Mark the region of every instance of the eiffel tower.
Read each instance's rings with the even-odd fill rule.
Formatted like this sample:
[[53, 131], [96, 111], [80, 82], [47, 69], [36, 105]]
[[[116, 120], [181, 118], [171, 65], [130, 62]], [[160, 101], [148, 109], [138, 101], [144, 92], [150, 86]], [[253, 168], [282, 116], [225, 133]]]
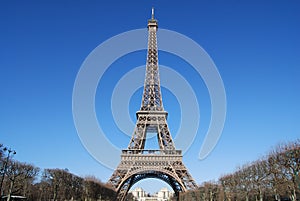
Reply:
[[[157, 38], [156, 34], [158, 27], [157, 21], [154, 17], [154, 10], [152, 7], [152, 16], [150, 20], [148, 20], [148, 49], [147, 56], [146, 71], [142, 101], [140, 110], [136, 113], [137, 119], [136, 125], [131, 139], [127, 149], [122, 151], [120, 163], [112, 175], [108, 182], [117, 192], [117, 196], [116, 200], [120, 201], [124, 201], [129, 190], [136, 182], [148, 178], [156, 178], [164, 181], [170, 185], [178, 198], [179, 192], [195, 189], [197, 186], [195, 182], [182, 162], [182, 154], [181, 150], [176, 150], [167, 123], [167, 119], [168, 113], [164, 110], [163, 105], [160, 84], [158, 61], [158, 57]], [[160, 150], [144, 150], [147, 133], [156, 133]]]

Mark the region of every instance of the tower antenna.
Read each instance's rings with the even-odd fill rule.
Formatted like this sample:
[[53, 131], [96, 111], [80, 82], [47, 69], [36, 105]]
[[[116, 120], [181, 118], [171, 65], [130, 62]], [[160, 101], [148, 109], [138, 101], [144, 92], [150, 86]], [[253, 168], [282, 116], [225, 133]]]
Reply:
[[154, 19], [154, 7], [152, 7], [152, 19]]

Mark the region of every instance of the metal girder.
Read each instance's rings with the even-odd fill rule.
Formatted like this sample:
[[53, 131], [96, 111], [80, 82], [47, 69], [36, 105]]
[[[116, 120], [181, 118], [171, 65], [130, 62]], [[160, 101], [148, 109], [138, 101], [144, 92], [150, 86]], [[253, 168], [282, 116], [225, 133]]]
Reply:
[[195, 182], [182, 162], [182, 156], [180, 150], [169, 151], [155, 150], [142, 150], [144, 151], [136, 150], [135, 151], [129, 150], [123, 150], [123, 154], [121, 156], [121, 162], [112, 176], [108, 182], [115, 188], [118, 193], [118, 197], [117, 200], [122, 201], [125, 199], [128, 192], [132, 185], [141, 180], [147, 178], [157, 178], [162, 180], [168, 183], [173, 189], [176, 194], [182, 191], [184, 192], [191, 189], [195, 189], [197, 186]]
[[141, 112], [137, 112], [137, 121], [135, 129], [127, 149], [144, 149], [146, 137], [147, 137], [147, 132], [153, 132], [157, 133], [159, 148], [162, 150], [175, 150], [175, 147], [168, 127], [166, 119], [167, 119], [167, 113], [163, 111], [164, 112], [145, 112], [139, 111]]
[[157, 39], [156, 35], [157, 27], [157, 23], [155, 27], [154, 23], [153, 25], [148, 25], [148, 33], [149, 31], [148, 40], [148, 50], [147, 54], [146, 71], [144, 86], [144, 91], [142, 99], [141, 111], [163, 111], [163, 105], [161, 93], [160, 82], [159, 74], [158, 59]]

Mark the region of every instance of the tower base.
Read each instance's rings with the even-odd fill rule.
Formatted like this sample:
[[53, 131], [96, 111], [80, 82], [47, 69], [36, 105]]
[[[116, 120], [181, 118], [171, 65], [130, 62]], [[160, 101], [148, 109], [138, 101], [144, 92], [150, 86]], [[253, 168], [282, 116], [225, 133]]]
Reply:
[[181, 192], [184, 192], [188, 190], [196, 189], [197, 185], [182, 162], [182, 155], [181, 150], [123, 150], [121, 156], [121, 161], [108, 182], [113, 188], [117, 191], [118, 195], [116, 200], [120, 201], [124, 201], [129, 190], [134, 184], [143, 179], [148, 178], [155, 178], [160, 179], [164, 181], [169, 184], [177, 195]]

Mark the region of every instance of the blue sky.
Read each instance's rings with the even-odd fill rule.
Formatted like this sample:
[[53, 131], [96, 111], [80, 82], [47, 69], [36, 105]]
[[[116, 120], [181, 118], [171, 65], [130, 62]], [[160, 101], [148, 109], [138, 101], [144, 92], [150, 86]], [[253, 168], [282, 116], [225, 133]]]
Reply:
[[[300, 87], [299, 83], [300, 71], [300, 3], [296, 1], [128, 1], [1, 1], [0, 6], [0, 42], [1, 46], [0, 75], [1, 98], [0, 103], [0, 142], [16, 150], [15, 159], [22, 161], [32, 163], [41, 168], [68, 168], [71, 172], [81, 176], [94, 175], [106, 183], [113, 171], [101, 165], [89, 154], [80, 141], [73, 121], [72, 108], [72, 95], [75, 79], [83, 62], [93, 49], [106, 40], [118, 34], [131, 30], [145, 28], [153, 6], [156, 10], [155, 15], [159, 23], [159, 28], [169, 29], [185, 35], [201, 45], [210, 56], [216, 65], [224, 83], [227, 100], [227, 112], [225, 126], [221, 137], [217, 145], [205, 160], [198, 160], [199, 151], [210, 122], [210, 99], [205, 85], [188, 64], [173, 55], [159, 51], [159, 64], [173, 68], [187, 79], [194, 90], [198, 100], [201, 114], [200, 126], [193, 144], [185, 154], [183, 160], [197, 183], [217, 179], [223, 174], [234, 171], [236, 167], [265, 155], [273, 147], [278, 143], [297, 139], [300, 135]], [[126, 148], [130, 139], [117, 128], [110, 111], [110, 97], [115, 84], [124, 74], [134, 68], [145, 64], [146, 51], [138, 51], [123, 57], [112, 64], [100, 81], [95, 99], [98, 120], [109, 140], [120, 149]], [[180, 106], [174, 94], [164, 87], [162, 91], [165, 109], [169, 112], [168, 123], [172, 134], [179, 130], [180, 118]], [[141, 88], [132, 96], [128, 110], [135, 123], [135, 111], [139, 109], [141, 101]], [[140, 185], [147, 190], [154, 191], [161, 186], [146, 181]]]

